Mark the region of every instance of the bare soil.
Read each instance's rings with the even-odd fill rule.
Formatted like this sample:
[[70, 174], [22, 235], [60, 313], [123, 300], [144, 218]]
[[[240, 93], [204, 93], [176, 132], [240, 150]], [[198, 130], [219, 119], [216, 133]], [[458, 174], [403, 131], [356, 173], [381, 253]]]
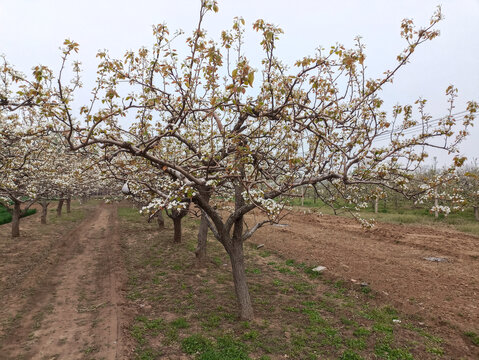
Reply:
[[[77, 223], [64, 219], [41, 227], [38, 214], [21, 220], [21, 238], [11, 240], [9, 223], [0, 227], [0, 359], [130, 359], [142, 353], [148, 354], [151, 349], [144, 344], [135, 348], [134, 331], [138, 339], [147, 339], [160, 358], [187, 359], [178, 343], [192, 332], [218, 331], [245, 334], [235, 317], [235, 305], [227, 256], [217, 243], [209, 242], [211, 261], [206, 268], [194, 268], [194, 240], [197, 229], [197, 221], [184, 228], [185, 243], [179, 250], [171, 243], [171, 228], [159, 233], [153, 224], [145, 224], [143, 219], [123, 220], [120, 228], [116, 205], [81, 206], [88, 215]], [[265, 253], [270, 250], [282, 257], [283, 264], [290, 259], [313, 266], [327, 266], [324, 277], [348, 282], [353, 295], [359, 293], [358, 301], [362, 301], [361, 283], [372, 289], [374, 296], [363, 295], [380, 307], [391, 304], [423, 330], [442, 338], [446, 358], [479, 359], [479, 350], [464, 333], [471, 332], [479, 333], [479, 238], [443, 227], [385, 224], [380, 222], [374, 230], [364, 230], [354, 220], [341, 217], [295, 212], [282, 220], [283, 226], [270, 226], [260, 229], [250, 241], [264, 246], [260, 250], [247, 246], [248, 278], [257, 316], [250, 334], [260, 331], [265, 348], [258, 347], [258, 354], [295, 342], [300, 334], [295, 321], [308, 321], [301, 298], [328, 305], [321, 312], [322, 316], [339, 326], [346, 335], [353, 331], [346, 326], [349, 313], [340, 305], [328, 317], [331, 286], [321, 282], [309, 282], [292, 267], [285, 267], [279, 260]], [[398, 341], [416, 341], [412, 331], [402, 327], [395, 330]], [[422, 349], [412, 349], [425, 358], [434, 358], [434, 354]], [[150, 319], [161, 319], [161, 331], [153, 327]], [[368, 328], [367, 321], [355, 315], [354, 321]], [[444, 262], [427, 262], [426, 257], [445, 258]], [[184, 329], [178, 320], [186, 320], [190, 327]], [[134, 314], [149, 316], [133, 320]], [[127, 285], [126, 268], [130, 278]]]
[[21, 221], [21, 238], [10, 239], [8, 233], [10, 229], [8, 225], [0, 228], [1, 261], [0, 268], [1, 279], [0, 286], [0, 320], [1, 324], [0, 341], [0, 359], [88, 359], [92, 358], [111, 359], [121, 358], [120, 327], [121, 285], [123, 281], [123, 268], [118, 240], [116, 207], [102, 204], [94, 208], [86, 208], [89, 212], [84, 220], [77, 224], [68, 221], [41, 227], [38, 215]]
[[[258, 244], [265, 244], [265, 249], [274, 250], [287, 259], [302, 261], [311, 266], [323, 265], [327, 267], [326, 274], [347, 280], [354, 287], [366, 282], [371, 289], [377, 292], [377, 301], [393, 304], [399, 309], [424, 321], [450, 345], [452, 354], [471, 354], [472, 358], [479, 358], [479, 351], [463, 333], [467, 331], [479, 332], [479, 238], [474, 236], [452, 230], [442, 226], [434, 227], [380, 223], [372, 230], [364, 230], [355, 220], [342, 217], [303, 212], [294, 212], [286, 217], [281, 223], [287, 226], [270, 226], [260, 229], [255, 235], [252, 241]], [[425, 261], [426, 257], [445, 258], [444, 262]]]

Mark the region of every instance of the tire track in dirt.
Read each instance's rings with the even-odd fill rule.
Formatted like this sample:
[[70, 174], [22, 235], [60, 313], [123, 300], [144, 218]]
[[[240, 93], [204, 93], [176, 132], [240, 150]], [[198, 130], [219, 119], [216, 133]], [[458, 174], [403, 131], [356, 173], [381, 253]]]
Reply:
[[113, 360], [118, 358], [119, 340], [119, 308], [121, 301], [119, 290], [122, 279], [122, 269], [117, 226], [117, 208], [102, 204], [65, 239], [64, 247], [58, 255], [58, 259], [44, 275], [38, 286], [38, 291], [33, 295], [24, 308], [21, 322], [5, 340], [0, 359], [72, 359], [97, 358]]

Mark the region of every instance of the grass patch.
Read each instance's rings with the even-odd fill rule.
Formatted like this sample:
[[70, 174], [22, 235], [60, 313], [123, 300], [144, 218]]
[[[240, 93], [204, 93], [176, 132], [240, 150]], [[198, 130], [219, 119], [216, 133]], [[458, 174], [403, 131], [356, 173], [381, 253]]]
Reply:
[[[468, 208], [461, 212], [452, 212], [446, 218], [442, 213], [437, 220], [431, 212], [425, 208], [418, 208], [404, 200], [399, 202], [397, 207], [390, 203], [387, 207], [381, 205], [378, 213], [375, 213], [372, 207], [367, 208], [362, 211], [365, 217], [372, 217], [381, 222], [401, 224], [415, 224], [435, 226], [441, 225], [452, 227], [459, 231], [475, 234], [479, 237], [479, 222], [475, 220], [474, 214], [472, 208]], [[330, 215], [334, 214], [331, 209], [319, 200], [315, 201], [310, 198], [305, 198], [303, 208], [311, 208], [307, 211], [315, 211]], [[294, 206], [301, 206], [300, 199], [291, 199], [290, 204]]]
[[472, 343], [476, 346], [479, 346], [479, 335], [477, 333], [470, 331], [466, 332], [465, 331], [464, 335], [469, 338]]
[[[136, 358], [148, 358], [154, 354], [159, 358], [176, 358], [187, 355], [199, 360], [232, 359], [271, 359], [275, 358], [306, 359], [372, 359], [435, 359], [444, 351], [433, 339], [434, 335], [425, 336], [417, 331], [419, 324], [387, 304], [378, 304], [376, 299], [358, 289], [349, 287], [343, 281], [312, 272], [308, 266], [293, 259], [283, 259], [270, 250], [265, 261], [264, 250], [252, 246], [245, 246], [245, 253], [248, 282], [256, 316], [254, 321], [239, 322], [230, 266], [223, 266], [226, 257], [222, 245], [210, 238], [208, 242], [208, 254], [210, 261], [203, 267], [196, 267], [194, 253], [197, 225], [194, 218], [185, 217], [183, 243], [174, 245], [172, 226], [160, 232], [155, 225], [146, 223], [135, 210], [120, 208], [122, 242], [129, 279], [127, 292], [132, 302], [144, 304], [130, 329], [131, 336], [136, 341]], [[402, 323], [393, 321], [400, 318]]]
[[[6, 224], [11, 222], [12, 220], [12, 216], [10, 212], [4, 207], [1, 204], [0, 207], [0, 225]], [[35, 214], [37, 210], [35, 209], [28, 209], [26, 213], [25, 214], [21, 216], [21, 218], [29, 216]]]

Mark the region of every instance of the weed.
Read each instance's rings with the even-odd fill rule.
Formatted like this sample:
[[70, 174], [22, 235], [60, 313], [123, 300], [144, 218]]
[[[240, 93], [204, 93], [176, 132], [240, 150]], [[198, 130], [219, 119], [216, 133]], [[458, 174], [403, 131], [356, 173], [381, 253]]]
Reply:
[[99, 347], [96, 345], [91, 345], [93, 346], [88, 346], [88, 347], [82, 350], [82, 352], [88, 355], [99, 351]]
[[353, 331], [353, 335], [357, 337], [367, 337], [371, 335], [371, 331], [363, 327], [359, 327]]
[[479, 346], [479, 335], [477, 333], [470, 331], [468, 331], [463, 334], [468, 337], [474, 345]]
[[340, 360], [361, 360], [364, 358], [362, 357], [353, 351], [351, 350], [345, 350], [339, 359]]
[[187, 319], [182, 318], [178, 318], [170, 323], [170, 325], [178, 329], [182, 329], [189, 328], [190, 326], [190, 324], [185, 320]]
[[295, 261], [291, 259], [287, 260], [286, 260], [285, 264], [289, 266], [295, 266]]
[[196, 359], [201, 360], [249, 360], [245, 345], [228, 336], [219, 337], [215, 344], [200, 335], [196, 334], [184, 339], [181, 344], [181, 347], [184, 352], [188, 354], [196, 354]]
[[250, 330], [252, 331], [245, 332], [242, 337], [245, 340], [254, 340], [258, 338], [259, 336], [259, 332], [255, 330]]
[[439, 355], [441, 356], [444, 355], [444, 350], [442, 348], [436, 347], [428, 347], [427, 346], [426, 351], [432, 354]]
[[414, 358], [410, 352], [406, 349], [400, 348], [392, 348], [390, 344], [387, 341], [376, 344], [375, 349], [375, 353], [378, 357], [390, 360], [414, 360]]
[[283, 282], [281, 280], [277, 279], [273, 279], [273, 285], [279, 287], [283, 285]]
[[345, 317], [341, 317], [340, 319], [341, 323], [347, 326], [349, 326], [356, 325], [355, 321], [352, 320]]
[[213, 314], [211, 315], [209, 315], [206, 320], [201, 323], [202, 327], [206, 329], [208, 329], [217, 328], [221, 322], [221, 318], [219, 315]]
[[347, 348], [361, 350], [365, 349], [367, 345], [366, 344], [365, 340], [362, 338], [352, 338], [346, 340], [346, 345], [349, 347]]
[[182, 340], [181, 347], [182, 351], [188, 354], [199, 354], [204, 352], [208, 349], [212, 347], [211, 341], [198, 334], [194, 334]]

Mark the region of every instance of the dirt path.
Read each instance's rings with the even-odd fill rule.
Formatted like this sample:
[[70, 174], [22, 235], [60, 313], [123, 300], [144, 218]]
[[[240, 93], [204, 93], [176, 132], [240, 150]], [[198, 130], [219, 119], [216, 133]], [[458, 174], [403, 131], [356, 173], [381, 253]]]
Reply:
[[[379, 223], [374, 231], [365, 231], [352, 219], [325, 215], [292, 213], [283, 222], [288, 226], [274, 226], [262, 228], [254, 235], [253, 242], [265, 244], [265, 249], [273, 249], [288, 259], [294, 259], [312, 265], [322, 265], [327, 267], [327, 273], [339, 277], [352, 284], [359, 284], [364, 281], [381, 296], [380, 301], [392, 304], [411, 314], [416, 315], [435, 327], [442, 329], [442, 336], [456, 346], [467, 353], [470, 341], [465, 338], [464, 331], [479, 331], [479, 238], [443, 227], [409, 226]], [[447, 260], [443, 262], [433, 262], [425, 260], [426, 257], [439, 257]]]
[[101, 204], [73, 231], [64, 237], [61, 247], [56, 254], [52, 255], [42, 273], [32, 272], [37, 287], [32, 291], [19, 314], [19, 319], [3, 341], [0, 359], [82, 359], [86, 358], [117, 359], [119, 348], [119, 309], [121, 297], [119, 291], [122, 279], [122, 269], [117, 228], [117, 207]]

